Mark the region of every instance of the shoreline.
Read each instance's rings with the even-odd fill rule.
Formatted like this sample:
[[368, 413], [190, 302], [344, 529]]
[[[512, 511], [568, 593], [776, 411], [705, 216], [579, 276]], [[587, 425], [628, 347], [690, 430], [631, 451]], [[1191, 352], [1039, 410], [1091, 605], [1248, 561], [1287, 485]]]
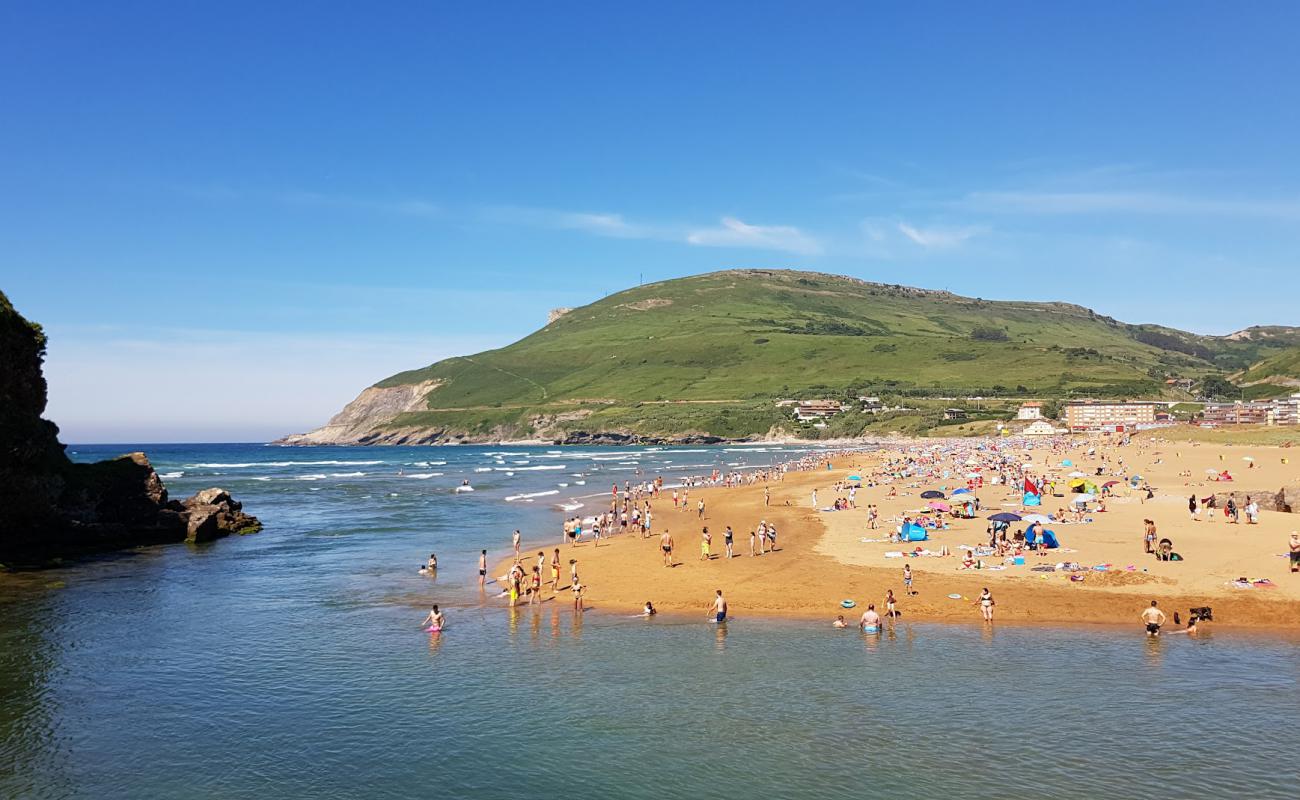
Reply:
[[[860, 489], [857, 510], [814, 513], [807, 499], [813, 487], [833, 498], [830, 486], [850, 474], [875, 470], [883, 458], [908, 448], [896, 445], [871, 453], [828, 453], [837, 469], [787, 473], [784, 481], [771, 483], [773, 506], [761, 507], [762, 485], [691, 489], [691, 503], [704, 498], [708, 510], [702, 523], [694, 510], [672, 509], [668, 496], [652, 501], [655, 517], [652, 539], [622, 533], [602, 540], [602, 546], [561, 544], [560, 601], [568, 607], [567, 561], [577, 557], [588, 603], [608, 613], [635, 615], [648, 599], [663, 613], [703, 616], [715, 586], [723, 589], [736, 616], [829, 621], [842, 613], [851, 624], [871, 602], [882, 608], [885, 589], [893, 588], [905, 621], [983, 623], [974, 600], [987, 585], [998, 602], [994, 623], [1069, 625], [1137, 625], [1141, 610], [1154, 598], [1170, 616], [1165, 630], [1174, 630], [1173, 613], [1208, 605], [1215, 610], [1211, 628], [1292, 631], [1300, 629], [1300, 580], [1289, 574], [1285, 559], [1261, 560], [1259, 530], [1266, 548], [1286, 549], [1282, 528], [1300, 527], [1300, 519], [1280, 512], [1262, 512], [1260, 526], [1186, 521], [1185, 506], [1179, 517], [1177, 493], [1143, 505], [1131, 496], [1114, 498], [1110, 515], [1097, 515], [1101, 524], [1057, 528], [1068, 544], [1078, 544], [1078, 561], [1113, 561], [1115, 568], [1103, 573], [1083, 572], [1083, 583], [1070, 582], [1062, 572], [1035, 573], [1029, 567], [1076, 556], [1027, 557], [1025, 567], [1000, 570], [956, 570], [960, 557], [883, 560], [883, 551], [900, 545], [861, 545], [867, 502], [881, 506], [881, 536], [893, 525], [885, 520], [916, 500], [913, 490], [887, 501], [881, 487]], [[1126, 571], [1123, 562], [1143, 563], [1125, 539], [1137, 542], [1125, 529], [1143, 513], [1159, 514], [1162, 529], [1192, 551], [1193, 534], [1240, 537], [1223, 542], [1195, 540], [1198, 562], [1150, 562]], [[933, 544], [956, 545], [980, 540], [987, 515], [997, 510], [996, 493], [986, 486], [985, 509], [974, 519], [936, 535]], [[748, 557], [748, 529], [764, 516], [778, 527], [781, 550], [767, 557]], [[1220, 585], [1223, 569], [1247, 569], [1237, 561], [1268, 572], [1276, 588], [1245, 590]], [[666, 526], [674, 533], [676, 567], [668, 571], [657, 562], [658, 536]], [[1124, 456], [1157, 456], [1155, 465], [1138, 467], [1164, 482], [1158, 451], [1145, 443], [1124, 448]], [[736, 531], [736, 551], [746, 553], [731, 563], [717, 557], [722, 548], [722, 528], [730, 522]], [[709, 563], [698, 560], [700, 525], [708, 525], [715, 536]], [[904, 596], [900, 579], [901, 562], [912, 564], [919, 596]], [[507, 573], [514, 558], [494, 560], [493, 576]], [[1196, 445], [1203, 455], [1224, 456], [1219, 446]], [[557, 535], [539, 547], [550, 556], [557, 545]], [[1283, 456], [1280, 448], [1251, 448], [1271, 456]], [[839, 607], [843, 597], [857, 601], [852, 610]], [[520, 553], [537, 552], [538, 545], [524, 542]], [[1263, 468], [1254, 476], [1260, 479], [1277, 471]], [[1231, 554], [1220, 565], [1215, 554]], [[1074, 454], [1063, 447], [1055, 456]], [[1249, 541], [1250, 553], [1239, 552]]]

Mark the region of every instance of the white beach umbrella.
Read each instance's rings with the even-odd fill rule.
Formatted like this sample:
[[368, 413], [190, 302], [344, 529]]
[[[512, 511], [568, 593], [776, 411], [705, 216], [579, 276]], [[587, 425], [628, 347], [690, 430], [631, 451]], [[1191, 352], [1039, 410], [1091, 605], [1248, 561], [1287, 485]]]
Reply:
[[1069, 473], [1069, 477], [1074, 478], [1086, 477], [1086, 473], [1076, 470]]

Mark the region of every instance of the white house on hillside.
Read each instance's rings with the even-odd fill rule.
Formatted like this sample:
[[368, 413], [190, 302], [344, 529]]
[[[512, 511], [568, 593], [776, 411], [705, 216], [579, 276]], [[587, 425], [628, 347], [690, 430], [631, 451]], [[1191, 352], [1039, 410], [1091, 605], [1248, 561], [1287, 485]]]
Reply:
[[1042, 419], [1042, 402], [1031, 401], [1022, 403], [1017, 413], [1016, 420], [1037, 420]]

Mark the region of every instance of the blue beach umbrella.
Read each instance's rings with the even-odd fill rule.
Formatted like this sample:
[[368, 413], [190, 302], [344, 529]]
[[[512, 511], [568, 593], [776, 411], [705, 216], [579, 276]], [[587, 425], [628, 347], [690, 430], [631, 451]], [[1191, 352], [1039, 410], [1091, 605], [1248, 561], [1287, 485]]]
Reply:
[[999, 512], [988, 517], [991, 521], [1012, 522], [1021, 521], [1022, 517], [1016, 514], [1008, 512]]

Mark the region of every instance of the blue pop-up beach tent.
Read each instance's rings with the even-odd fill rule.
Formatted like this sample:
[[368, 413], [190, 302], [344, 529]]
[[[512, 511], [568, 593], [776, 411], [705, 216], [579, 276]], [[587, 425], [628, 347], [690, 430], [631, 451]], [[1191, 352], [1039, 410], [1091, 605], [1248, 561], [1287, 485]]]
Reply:
[[1048, 529], [1044, 529], [1042, 532], [1040, 547], [1044, 547], [1048, 549], [1056, 549], [1060, 547], [1060, 544], [1052, 530]]
[[1027, 492], [1023, 496], [1022, 504], [1025, 506], [1037, 506], [1041, 505], [1041, 499], [1040, 495]]
[[925, 528], [914, 523], [909, 523], [902, 526], [901, 532], [901, 536], [904, 541], [924, 541], [928, 539], [928, 534]]

